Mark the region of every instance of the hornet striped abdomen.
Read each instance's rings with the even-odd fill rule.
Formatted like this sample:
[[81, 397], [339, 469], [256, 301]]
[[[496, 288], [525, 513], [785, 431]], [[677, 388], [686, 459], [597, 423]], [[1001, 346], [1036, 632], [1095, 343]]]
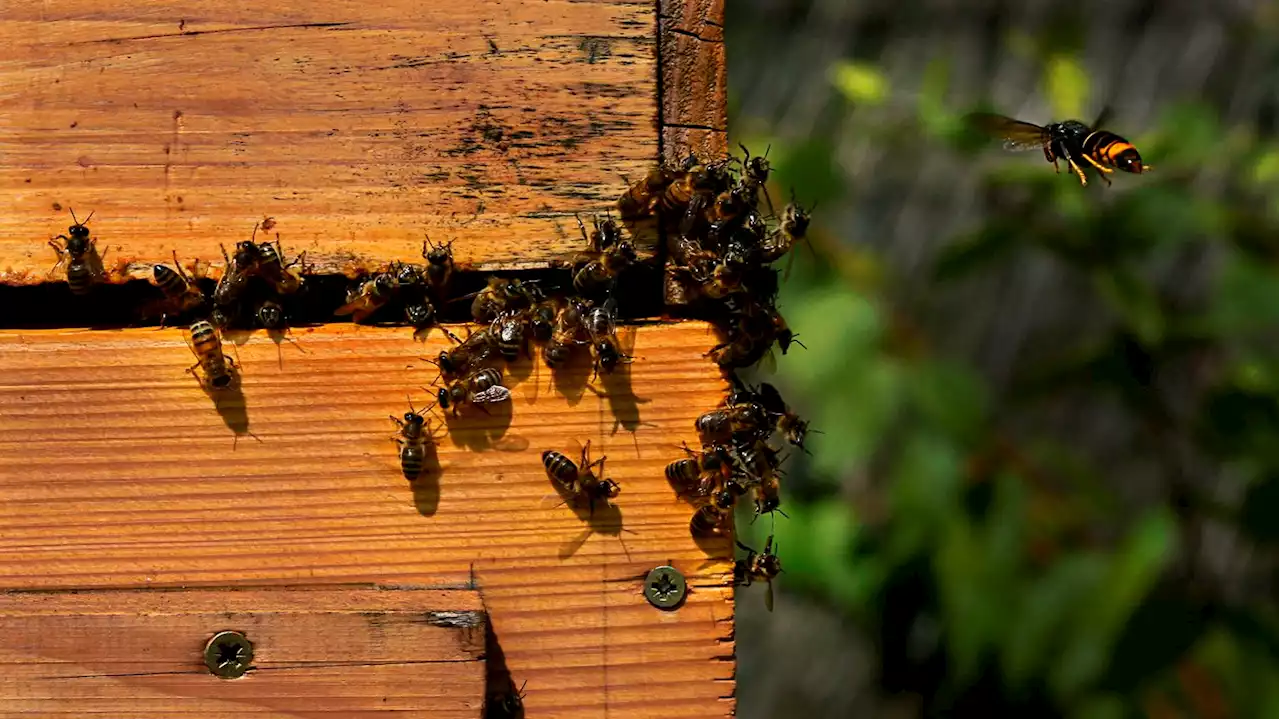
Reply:
[[1106, 130], [1097, 130], [1087, 135], [1082, 144], [1083, 153], [1102, 166], [1115, 168], [1125, 172], [1140, 174], [1149, 168], [1144, 165], [1136, 148], [1123, 137]]

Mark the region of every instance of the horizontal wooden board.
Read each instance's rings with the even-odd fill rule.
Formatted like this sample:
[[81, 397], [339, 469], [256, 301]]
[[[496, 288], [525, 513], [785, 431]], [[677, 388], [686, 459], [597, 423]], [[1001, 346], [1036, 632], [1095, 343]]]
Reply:
[[[436, 371], [423, 358], [446, 346], [438, 332], [419, 343], [407, 329], [333, 325], [296, 332], [297, 345], [277, 346], [258, 333], [236, 348], [243, 370], [241, 394], [216, 406], [184, 369], [194, 360], [179, 330], [0, 332], [0, 556], [0, 587], [26, 588], [202, 586], [364, 582], [444, 588], [477, 585], [514, 682], [526, 685], [528, 717], [712, 717], [733, 711], [731, 548], [728, 539], [696, 542], [687, 530], [691, 508], [673, 495], [662, 469], [696, 439], [693, 419], [722, 400], [727, 384], [703, 353], [715, 342], [712, 328], [700, 321], [622, 328], [619, 334], [637, 358], [628, 371], [591, 382], [589, 366], [581, 363], [553, 377], [544, 365], [522, 362], [507, 373], [514, 395], [509, 412], [464, 414], [437, 443], [438, 470], [410, 485], [400, 474], [388, 415], [408, 411], [407, 394], [421, 407]], [[622, 488], [616, 511], [589, 522], [545, 498], [555, 495], [539, 460], [545, 448], [577, 455], [577, 442], [588, 440]], [[644, 573], [669, 561], [684, 573], [693, 589], [684, 607], [667, 613], [649, 606], [641, 594]]]
[[[477, 591], [419, 591], [363, 589], [313, 591], [266, 590], [114, 591], [9, 593], [0, 596], [0, 717], [115, 717], [236, 716], [249, 713], [256, 717], [403, 717], [470, 719], [481, 715], [485, 686], [485, 636], [483, 604]], [[226, 629], [241, 632], [253, 645], [252, 665], [246, 676], [226, 680], [212, 675], [203, 660], [204, 647], [213, 635]]]
[[582, 245], [573, 215], [607, 210], [626, 187], [621, 176], [638, 177], [658, 158], [660, 138], [655, 4], [614, 0], [497, 0], [481, 3], [413, 2], [409, 0], [259, 3], [132, 0], [107, 5], [91, 0], [13, 0], [0, 5], [0, 88], [0, 282], [23, 284], [43, 281], [55, 257], [45, 242], [71, 224], [68, 209], [95, 214], [90, 224], [110, 268], [141, 277], [175, 248], [184, 259], [221, 260], [217, 245], [247, 239], [256, 221], [271, 215], [287, 251], [305, 251], [321, 272], [419, 257], [424, 232], [439, 241], [453, 241], [459, 264], [483, 268], [544, 266], [551, 260], [569, 258]]

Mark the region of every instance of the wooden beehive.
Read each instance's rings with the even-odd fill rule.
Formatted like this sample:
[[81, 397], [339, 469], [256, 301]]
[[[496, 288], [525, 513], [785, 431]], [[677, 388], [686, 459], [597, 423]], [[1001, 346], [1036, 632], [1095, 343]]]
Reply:
[[[556, 374], [527, 361], [512, 368], [511, 411], [452, 419], [425, 476], [411, 485], [400, 475], [389, 417], [426, 398], [435, 370], [421, 361], [446, 345], [438, 332], [421, 341], [405, 328], [326, 323], [293, 330], [296, 347], [253, 334], [235, 347], [244, 373], [239, 391], [215, 403], [184, 370], [193, 360], [181, 331], [76, 320], [131, 300], [126, 288], [176, 251], [182, 261], [222, 264], [219, 244], [232, 245], [268, 215], [288, 252], [305, 251], [316, 273], [350, 273], [396, 260], [418, 261], [424, 233], [452, 244], [460, 269], [475, 273], [555, 267], [582, 246], [574, 215], [603, 211], [657, 159], [724, 153], [724, 65], [720, 0], [416, 2], [353, 3], [12, 1], [1, 6], [0, 183], [0, 369], [0, 589], [0, 621], [17, 640], [1, 651], [0, 716], [153, 716], [240, 706], [267, 715], [479, 716], [483, 700], [474, 677], [522, 686], [527, 717], [714, 717], [734, 713], [732, 554], [728, 539], [695, 541], [688, 530], [690, 507], [673, 496], [662, 470], [695, 435], [692, 420], [723, 397], [727, 383], [703, 353], [716, 341], [708, 324], [647, 319], [622, 330], [634, 345], [629, 371], [593, 381], [589, 365]], [[616, 512], [588, 519], [544, 501], [553, 493], [539, 459], [544, 448], [572, 454], [586, 440], [623, 487]], [[90, 225], [115, 285], [84, 301], [65, 298], [46, 306], [53, 255], [45, 240], [65, 231], [73, 207]], [[199, 663], [199, 649], [221, 622], [265, 632], [261, 669], [233, 682], [214, 677]], [[644, 574], [663, 563], [681, 570], [691, 589], [680, 609], [660, 611], [642, 597]], [[479, 616], [469, 629], [414, 621], [413, 613]], [[641, 238], [648, 261], [662, 262], [655, 238]]]

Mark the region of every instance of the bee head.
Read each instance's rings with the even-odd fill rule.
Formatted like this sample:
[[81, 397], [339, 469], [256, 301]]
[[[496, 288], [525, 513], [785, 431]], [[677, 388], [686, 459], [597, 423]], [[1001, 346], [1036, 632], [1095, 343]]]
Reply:
[[404, 414], [405, 424], [416, 427], [422, 427], [425, 423], [424, 417], [412, 411]]
[[274, 302], [265, 302], [259, 309], [257, 315], [259, 321], [263, 327], [270, 329], [275, 329], [281, 326], [284, 318], [282, 309], [280, 305]]
[[442, 386], [437, 393], [437, 400], [440, 407], [444, 409], [450, 408], [450, 401], [451, 395], [449, 390]]

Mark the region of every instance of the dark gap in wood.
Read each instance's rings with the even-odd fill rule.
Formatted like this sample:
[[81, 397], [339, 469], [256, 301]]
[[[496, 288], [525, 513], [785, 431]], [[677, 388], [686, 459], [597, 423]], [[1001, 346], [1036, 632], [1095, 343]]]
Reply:
[[[161, 326], [161, 317], [145, 317], [146, 308], [162, 298], [160, 290], [146, 280], [131, 280], [125, 283], [96, 285], [86, 296], [73, 296], [65, 282], [52, 282], [23, 286], [0, 285], [0, 329], [39, 329], [84, 328], [100, 330]], [[358, 283], [340, 274], [306, 275], [305, 291], [285, 305], [290, 327], [298, 327], [351, 322], [350, 317], [335, 316], [334, 311], [346, 302], [348, 290]], [[613, 295], [618, 299], [620, 319], [630, 321], [663, 317], [665, 308], [662, 295], [662, 265], [645, 263], [633, 266], [620, 277]], [[573, 294], [571, 271], [565, 268], [501, 271], [459, 271], [454, 274], [451, 295], [456, 298], [479, 291], [491, 276], [519, 278], [523, 282], [535, 282], [548, 293]], [[394, 326], [406, 326], [402, 303], [393, 300], [365, 320], [363, 324]], [[471, 322], [471, 299], [462, 299], [436, 308], [438, 321], [446, 323]], [[180, 317], [167, 320], [168, 325], [182, 326], [199, 317]], [[208, 298], [216, 284], [211, 278], [199, 281]]]

